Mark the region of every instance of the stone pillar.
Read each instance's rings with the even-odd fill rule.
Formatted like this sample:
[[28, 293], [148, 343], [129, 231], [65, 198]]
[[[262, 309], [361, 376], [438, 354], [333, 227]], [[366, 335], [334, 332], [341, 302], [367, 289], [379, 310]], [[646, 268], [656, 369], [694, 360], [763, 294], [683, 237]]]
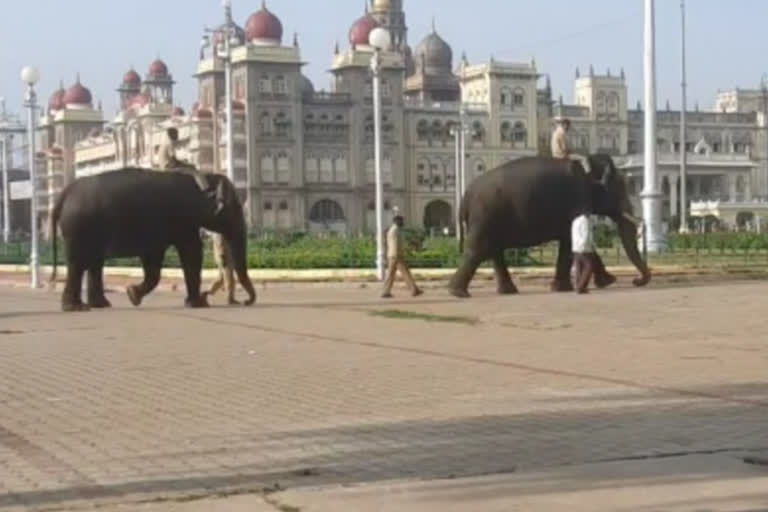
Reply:
[[729, 188], [729, 201], [731, 202], [735, 202], [736, 198], [736, 181], [734, 176], [728, 174], [727, 181]]
[[745, 185], [744, 198], [745, 202], [748, 202], [752, 200], [752, 178], [751, 174], [749, 174], [745, 176]]

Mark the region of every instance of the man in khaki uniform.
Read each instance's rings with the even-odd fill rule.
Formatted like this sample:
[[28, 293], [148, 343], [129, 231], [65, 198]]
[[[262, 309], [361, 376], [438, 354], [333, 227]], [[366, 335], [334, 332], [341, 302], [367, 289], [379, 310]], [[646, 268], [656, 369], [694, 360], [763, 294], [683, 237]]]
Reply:
[[382, 298], [392, 298], [391, 290], [395, 280], [398, 269], [407, 283], [406, 284], [414, 297], [423, 293], [416, 284], [405, 261], [403, 251], [404, 247], [402, 231], [404, 223], [404, 218], [398, 214], [393, 218], [393, 223], [386, 233], [386, 254], [388, 263]]
[[565, 118], [556, 118], [556, 127], [552, 134], [551, 143], [551, 153], [554, 158], [563, 159], [570, 159], [581, 163], [586, 173], [590, 173], [591, 169], [588, 159], [581, 155], [571, 152], [568, 146], [567, 133], [570, 127], [570, 120]]
[[217, 280], [213, 283], [208, 292], [209, 295], [214, 295], [226, 284], [227, 297], [229, 305], [235, 305], [239, 303], [234, 296], [236, 286], [229, 247], [224, 241], [222, 235], [215, 233], [210, 233], [213, 244], [213, 256], [218, 268], [219, 274]]
[[[159, 151], [159, 166], [161, 170], [176, 170], [192, 174], [199, 187], [205, 192], [207, 196], [215, 200], [215, 215], [223, 208], [223, 198], [218, 197], [217, 190], [212, 190], [204, 175], [189, 163], [178, 159], [176, 152], [178, 141], [178, 130], [174, 127], [167, 128], [166, 137]], [[214, 232], [210, 232], [213, 244], [213, 253], [219, 272], [219, 278], [213, 284], [208, 293], [213, 295], [226, 283], [229, 304], [237, 304], [234, 298], [235, 287], [233, 270], [228, 246], [223, 241], [222, 235]]]

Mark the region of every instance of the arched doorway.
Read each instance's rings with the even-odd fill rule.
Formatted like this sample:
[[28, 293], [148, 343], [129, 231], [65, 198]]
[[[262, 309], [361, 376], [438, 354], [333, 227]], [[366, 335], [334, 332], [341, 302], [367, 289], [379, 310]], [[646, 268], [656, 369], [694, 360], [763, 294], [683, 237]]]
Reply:
[[346, 220], [344, 212], [341, 206], [335, 201], [328, 199], [322, 199], [314, 204], [310, 211], [309, 217], [310, 231], [314, 233], [323, 232], [327, 232], [346, 233]]
[[436, 234], [443, 233], [446, 228], [450, 231], [454, 228], [454, 220], [451, 205], [445, 201], [441, 200], [433, 200], [425, 207], [423, 224], [426, 230], [431, 234]]

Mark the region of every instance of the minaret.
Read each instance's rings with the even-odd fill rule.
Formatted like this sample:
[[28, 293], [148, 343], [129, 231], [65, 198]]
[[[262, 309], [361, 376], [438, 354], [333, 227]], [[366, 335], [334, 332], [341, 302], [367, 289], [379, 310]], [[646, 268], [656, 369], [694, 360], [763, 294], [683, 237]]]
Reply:
[[378, 23], [389, 30], [391, 34], [393, 48], [399, 51], [404, 51], [407, 44], [407, 32], [406, 19], [403, 7], [403, 0], [371, 0], [371, 14]]

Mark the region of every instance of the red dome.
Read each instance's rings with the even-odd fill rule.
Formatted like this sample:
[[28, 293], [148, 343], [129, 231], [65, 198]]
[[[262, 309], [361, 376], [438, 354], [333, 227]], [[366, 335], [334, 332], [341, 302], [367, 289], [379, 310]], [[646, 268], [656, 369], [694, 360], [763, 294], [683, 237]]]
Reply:
[[66, 91], [62, 86], [51, 95], [49, 100], [48, 107], [50, 111], [54, 111], [61, 110], [65, 108], [64, 98]]
[[156, 60], [152, 62], [149, 68], [148, 74], [153, 77], [168, 77], [168, 68], [166, 64], [160, 59], [156, 59]]
[[378, 23], [371, 15], [366, 14], [355, 22], [350, 29], [349, 34], [349, 40], [351, 44], [356, 46], [361, 45], [369, 45], [369, 36], [372, 30], [380, 25]]
[[141, 86], [141, 78], [135, 70], [131, 69], [124, 75], [123, 80], [123, 85], [134, 86]]
[[173, 115], [176, 116], [183, 116], [186, 114], [185, 113], [184, 109], [178, 106], [176, 106], [173, 111]]
[[76, 83], [67, 90], [63, 97], [63, 103], [66, 105], [92, 105], [92, 96], [90, 91], [80, 83], [79, 76]]
[[248, 41], [259, 40], [267, 40], [277, 42], [281, 42], [283, 33], [283, 27], [281, 21], [272, 13], [267, 9], [265, 3], [262, 3], [262, 9], [250, 16], [247, 21], [245, 27], [245, 33]]

